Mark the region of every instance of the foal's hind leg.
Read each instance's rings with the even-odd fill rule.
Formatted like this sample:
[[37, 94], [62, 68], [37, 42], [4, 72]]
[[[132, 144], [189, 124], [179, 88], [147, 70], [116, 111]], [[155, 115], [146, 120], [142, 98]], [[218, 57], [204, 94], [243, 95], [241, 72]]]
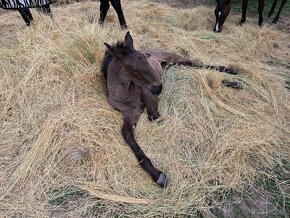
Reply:
[[197, 60], [192, 60], [188, 58], [178, 55], [172, 53], [166, 52], [153, 51], [145, 50], [144, 52], [155, 56], [161, 64], [165, 63], [167, 65], [181, 65], [193, 67], [200, 69], [200, 68], [213, 69], [222, 72], [235, 75], [238, 74], [239, 70], [233, 67], [218, 66], [212, 65], [206, 65], [201, 62]]
[[140, 147], [137, 143], [134, 138], [133, 131], [133, 126], [137, 121], [140, 115], [138, 114], [133, 115], [129, 116], [123, 114], [123, 121], [122, 134], [124, 138], [125, 141], [127, 142], [134, 153], [139, 163], [144, 170], [149, 173], [149, 174], [152, 178], [158, 185], [162, 187], [166, 187], [167, 183], [167, 178], [165, 174], [154, 167], [151, 161], [144, 153]]

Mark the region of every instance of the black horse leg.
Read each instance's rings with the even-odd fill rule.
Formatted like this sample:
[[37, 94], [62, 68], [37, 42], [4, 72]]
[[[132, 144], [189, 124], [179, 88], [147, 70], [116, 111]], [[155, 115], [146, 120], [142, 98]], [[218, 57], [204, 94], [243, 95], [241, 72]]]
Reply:
[[137, 143], [134, 138], [133, 131], [133, 127], [136, 123], [139, 117], [139, 115], [133, 115], [129, 116], [125, 116], [123, 117], [123, 121], [122, 134], [124, 139], [128, 144], [132, 150], [136, 157], [139, 163], [144, 170], [149, 173], [149, 174], [152, 178], [158, 185], [162, 187], [166, 187], [167, 179], [166, 175], [162, 172], [156, 169], [153, 165], [151, 161], [144, 153], [140, 147]]
[[111, 3], [113, 7], [117, 13], [120, 25], [122, 29], [127, 29], [127, 27], [126, 23], [122, 9], [121, 2], [120, 0], [110, 0]]
[[268, 13], [268, 17], [270, 17], [274, 12], [275, 8], [277, 4], [277, 1], [279, 0], [274, 0], [271, 8], [269, 12]]
[[278, 20], [281, 12], [287, 1], [288, 0], [282, 0], [281, 3], [280, 7], [273, 21], [272, 22], [272, 23], [276, 23]]
[[240, 24], [243, 24], [246, 20], [246, 13], [248, 4], [248, 0], [243, 0], [242, 5], [242, 18], [240, 22]]
[[32, 21], [33, 21], [33, 17], [29, 9], [30, 8], [19, 8], [18, 10], [21, 15], [27, 26], [30, 26]]
[[258, 13], [259, 11], [259, 18], [258, 25], [261, 26], [263, 22], [263, 16], [264, 4], [264, 0], [259, 0]]
[[42, 13], [48, 15], [52, 13], [50, 7], [50, 5], [48, 4], [44, 5], [42, 5], [37, 7], [37, 10]]
[[110, 6], [109, 4], [109, 0], [100, 0], [101, 4], [100, 2], [100, 14], [99, 21], [98, 21], [100, 25], [103, 25], [104, 21]]

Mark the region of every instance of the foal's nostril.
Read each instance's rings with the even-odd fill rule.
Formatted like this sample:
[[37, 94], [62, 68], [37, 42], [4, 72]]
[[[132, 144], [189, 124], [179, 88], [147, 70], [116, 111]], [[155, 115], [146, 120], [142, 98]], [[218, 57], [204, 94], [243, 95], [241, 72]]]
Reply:
[[151, 86], [151, 89], [150, 90], [153, 95], [159, 95], [161, 93], [162, 89], [162, 85], [155, 85]]

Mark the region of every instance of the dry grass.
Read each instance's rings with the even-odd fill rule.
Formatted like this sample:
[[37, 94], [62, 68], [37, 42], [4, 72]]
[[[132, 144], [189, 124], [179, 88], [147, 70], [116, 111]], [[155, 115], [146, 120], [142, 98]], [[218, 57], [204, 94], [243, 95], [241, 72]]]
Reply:
[[[163, 79], [164, 89], [161, 95], [159, 109], [163, 118], [161, 123], [150, 123], [143, 113], [136, 130], [136, 139], [154, 163], [170, 177], [169, 187], [161, 190], [139, 166], [133, 154], [123, 140], [120, 133], [121, 115], [108, 105], [103, 80], [100, 71], [100, 64], [105, 48], [103, 42], [112, 43], [124, 37], [125, 32], [120, 31], [116, 15], [110, 10], [104, 29], [95, 24], [99, 3], [77, 3], [53, 9], [56, 25], [34, 13], [36, 24], [31, 28], [23, 28], [24, 23], [16, 13], [3, 14], [0, 22], [6, 23], [0, 29], [3, 36], [0, 40], [0, 105], [1, 109], [0, 144], [0, 217], [88, 217], [96, 215], [102, 217], [125, 215], [129, 217], [166, 215], [171, 216], [197, 215], [198, 210], [207, 216], [211, 214], [209, 209], [217, 204], [224, 190], [242, 192], [259, 177], [275, 178], [273, 171], [284, 159], [289, 160], [290, 94], [285, 87], [285, 79], [289, 74], [289, 41], [289, 35], [268, 25], [258, 28], [255, 20], [249, 19], [248, 24], [242, 27], [235, 26], [240, 17], [231, 16], [225, 25], [223, 34], [212, 34], [213, 20], [212, 8], [199, 7], [189, 10], [175, 9], [144, 0], [134, 1], [128, 0], [123, 2], [125, 15], [137, 48], [152, 48], [186, 54], [210, 64], [234, 64], [245, 70], [239, 75], [232, 76], [208, 70], [199, 70], [182, 67], [174, 67], [166, 70]], [[241, 91], [220, 87], [219, 82], [224, 78], [243, 81], [245, 88]], [[268, 64], [270, 59], [275, 65]]]

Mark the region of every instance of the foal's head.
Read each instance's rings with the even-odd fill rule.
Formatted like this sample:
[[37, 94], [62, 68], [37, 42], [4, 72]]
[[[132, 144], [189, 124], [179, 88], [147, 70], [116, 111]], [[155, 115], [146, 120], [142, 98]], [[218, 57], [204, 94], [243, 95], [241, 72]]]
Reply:
[[147, 61], [147, 56], [144, 54], [134, 49], [133, 40], [129, 32], [127, 32], [125, 36], [125, 43], [120, 46], [112, 46], [106, 43], [105, 44], [111, 53], [113, 57], [118, 60], [119, 67], [122, 68], [124, 73], [130, 81], [138, 85], [148, 88], [152, 94], [157, 95], [161, 94], [162, 87], [160, 79], [158, 75]]
[[216, 0], [217, 3], [216, 8], [214, 12], [216, 17], [216, 23], [214, 28], [214, 32], [221, 32], [223, 25], [226, 19], [229, 14], [230, 10], [230, 0]]

